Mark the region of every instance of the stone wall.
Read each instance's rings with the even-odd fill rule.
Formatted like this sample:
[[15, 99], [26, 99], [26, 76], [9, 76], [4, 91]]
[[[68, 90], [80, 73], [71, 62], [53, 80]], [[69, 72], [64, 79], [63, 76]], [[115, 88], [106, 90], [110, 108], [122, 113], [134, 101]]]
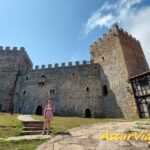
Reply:
[[146, 71], [149, 70], [149, 67], [144, 54], [141, 46], [139, 41], [137, 40], [122, 29], [120, 28], [118, 28], [118, 36], [120, 40], [121, 46], [123, 52], [124, 58], [126, 65], [128, 73], [128, 76], [131, 77], [137, 75]]
[[[93, 44], [90, 49], [91, 57], [94, 61], [94, 63], [98, 63], [101, 64], [101, 74], [102, 84], [107, 86], [108, 90], [108, 95], [103, 96], [105, 109], [106, 117], [126, 117], [124, 118], [138, 117], [138, 112], [131, 86], [131, 85], [128, 80], [128, 76], [129, 76], [126, 64], [124, 54], [123, 56], [122, 41], [120, 38], [120, 34], [121, 34], [118, 30], [120, 29], [116, 26], [115, 26], [106, 34], [104, 34], [103, 38], [98, 40], [98, 41]], [[129, 48], [130, 47], [129, 43], [133, 41], [128, 40], [131, 41], [127, 43]], [[132, 51], [132, 48], [129, 49]], [[125, 37], [128, 38], [130, 37]]]
[[42, 65], [41, 67], [37, 66], [33, 69], [31, 61], [23, 47], [18, 50], [15, 46], [11, 50], [9, 46], [4, 49], [0, 46], [0, 85], [1, 83], [0, 92], [0, 108], [3, 111], [9, 111], [14, 105], [14, 110], [16, 113], [33, 114], [37, 113], [37, 108], [42, 108], [42, 113], [48, 99], [52, 99], [56, 109], [55, 115], [70, 116], [78, 116], [85, 117], [86, 111], [87, 110], [89, 116], [89, 109], [91, 112], [91, 116], [96, 117], [133, 118], [138, 117], [138, 111], [136, 103], [129, 80], [129, 77], [143, 72], [149, 69], [148, 65], [141, 47], [139, 41], [129, 35], [117, 26], [115, 26], [106, 34], [104, 34], [103, 38], [98, 39], [90, 48], [90, 52], [92, 61], [84, 61], [81, 63], [77, 61], [74, 63], [70, 62], [67, 64], [63, 63], [60, 65], [56, 63], [55, 65], [49, 64], [48, 66]]
[[38, 65], [34, 70], [30, 71], [21, 76], [18, 81], [16, 91], [17, 94], [14, 100], [15, 112], [19, 112], [27, 114], [35, 114], [38, 106], [41, 106], [43, 110], [49, 98], [51, 98], [56, 108], [55, 115], [70, 116], [78, 116], [85, 117], [85, 113], [86, 109], [90, 109], [92, 117], [102, 117], [104, 112], [103, 110], [102, 97], [101, 98], [102, 93], [102, 89], [100, 77], [100, 64], [94, 64], [88, 63], [88, 64], [84, 61], [82, 65], [76, 64], [75, 66], [70, 63], [69, 62], [69, 66], [65, 66], [64, 64], [59, 67], [56, 64], [54, 68], [49, 67], [48, 69], [43, 66], [39, 69]]
[[15, 87], [15, 83], [17, 79], [18, 74], [20, 70], [27, 70], [30, 68], [32, 68], [32, 63], [29, 58], [23, 47], [18, 50], [16, 47], [13, 47], [12, 49], [9, 47], [5, 47], [7, 48], [0, 47], [0, 99], [1, 111], [9, 111], [11, 108], [11, 102], [12, 100]]

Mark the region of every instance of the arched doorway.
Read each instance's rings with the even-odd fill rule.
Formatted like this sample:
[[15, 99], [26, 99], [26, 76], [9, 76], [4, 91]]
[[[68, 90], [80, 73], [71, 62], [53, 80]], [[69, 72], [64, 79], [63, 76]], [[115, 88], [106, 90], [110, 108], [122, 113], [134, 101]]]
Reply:
[[37, 106], [36, 111], [36, 115], [42, 115], [42, 111], [43, 111], [41, 106], [39, 106], [41, 105]]
[[2, 109], [2, 105], [0, 103], [0, 112]]
[[91, 118], [91, 110], [87, 108], [85, 112], [85, 117], [87, 118]]

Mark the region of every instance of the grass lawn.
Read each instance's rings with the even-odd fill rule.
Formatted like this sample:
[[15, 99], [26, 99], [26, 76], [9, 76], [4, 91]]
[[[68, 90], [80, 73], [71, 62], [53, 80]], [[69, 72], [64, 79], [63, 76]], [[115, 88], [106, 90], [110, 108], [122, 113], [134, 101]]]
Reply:
[[[62, 134], [66, 131], [72, 128], [87, 124], [97, 123], [116, 122], [137, 121], [135, 120], [139, 121], [143, 119], [108, 119], [88, 118], [70, 117], [57, 117], [55, 115], [52, 124], [52, 134], [54, 135], [58, 134]], [[17, 119], [17, 115], [11, 115], [7, 113], [0, 113], [0, 138], [4, 138], [12, 136], [18, 136], [21, 134], [22, 126], [21, 122]], [[48, 140], [31, 140], [25, 141], [27, 140], [15, 141], [8, 141], [0, 140], [0, 150], [34, 150], [41, 144], [47, 141]], [[42, 120], [43, 122], [43, 116], [41, 116], [33, 115], [32, 117], [37, 120]], [[142, 120], [146, 120], [150, 121], [150, 119], [144, 119]]]
[[21, 122], [17, 119], [17, 115], [11, 115], [8, 113], [0, 113], [0, 138], [4, 138], [12, 136], [16, 136], [20, 135], [22, 128], [22, 126]]
[[[72, 128], [74, 128], [82, 125], [96, 123], [100, 123], [115, 122], [122, 122], [131, 121], [142, 120], [140, 119], [114, 119], [98, 118], [88, 118], [72, 117], [60, 117], [54, 116], [54, 118], [52, 124], [52, 134], [57, 134], [62, 133]], [[37, 120], [39, 120], [43, 121], [43, 116], [41, 116], [33, 115], [32, 117]]]
[[39, 145], [47, 141], [48, 140], [29, 140], [31, 141], [27, 140], [29, 141], [24, 140], [20, 141], [4, 141], [0, 140], [0, 150], [35, 150], [38, 146]]

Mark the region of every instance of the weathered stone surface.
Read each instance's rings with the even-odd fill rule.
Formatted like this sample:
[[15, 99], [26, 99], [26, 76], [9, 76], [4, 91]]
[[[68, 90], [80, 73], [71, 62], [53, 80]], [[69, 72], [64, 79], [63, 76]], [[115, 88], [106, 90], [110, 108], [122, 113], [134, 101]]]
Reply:
[[23, 52], [19, 50], [10, 50], [10, 46], [8, 49], [8, 47], [5, 49], [1, 49], [0, 52], [0, 88], [0, 111], [10, 111], [12, 104], [13, 97], [15, 88], [15, 86], [19, 77], [18, 75], [19, 71], [26, 71], [32, 68], [32, 63], [26, 52], [24, 50]]
[[[52, 138], [46, 143], [40, 146], [39, 146], [37, 150], [42, 150], [42, 147], [44, 147], [44, 150], [49, 150], [49, 147], [55, 146], [50, 150], [66, 150], [70, 149], [71, 150], [75, 149], [94, 150], [148, 150], [148, 143], [147, 141], [137, 140], [133, 139], [120, 141], [121, 140], [108, 140], [104, 139], [100, 140], [100, 137], [105, 134], [104, 133], [109, 131], [109, 136], [108, 134], [109, 138], [111, 134], [117, 133], [121, 133], [126, 134], [128, 130], [129, 132], [133, 131], [133, 132], [137, 130], [136, 126], [138, 122], [139, 123], [139, 129], [138, 131], [141, 132], [144, 130], [140, 129], [145, 123], [149, 128], [150, 124], [147, 122], [150, 120], [145, 121], [143, 121], [137, 122], [135, 121], [129, 122], [125, 122], [105, 123], [100, 123], [88, 125], [86, 125], [69, 130], [70, 135], [62, 136], [57, 136]], [[75, 133], [78, 132], [78, 135]], [[150, 134], [150, 130], [148, 130], [149, 132]]]
[[[146, 60], [139, 42], [121, 29], [117, 27], [114, 27], [101, 39], [96, 42], [90, 47], [91, 61], [83, 61], [82, 64], [78, 62], [73, 63], [69, 62], [67, 66], [63, 63], [60, 65], [56, 63], [55, 66], [49, 65], [48, 66], [42, 65], [42, 67], [36, 66], [34, 70], [32, 67], [32, 63], [24, 48], [18, 49], [14, 47], [12, 51], [10, 47], [5, 48], [1, 47], [0, 51], [0, 111], [7, 111], [13, 108], [15, 113], [32, 114], [42, 114], [48, 99], [52, 99], [56, 109], [55, 115], [67, 116], [96, 117], [123, 118], [121, 117], [130, 118], [138, 118], [138, 111], [131, 86], [128, 80], [128, 77], [149, 70]], [[149, 116], [148, 112], [146, 116]]]
[[[77, 66], [62, 68], [53, 68], [40, 70], [36, 70], [28, 71], [28, 73], [24, 75], [18, 80], [18, 84], [16, 88], [16, 93], [20, 93], [14, 97], [15, 108], [15, 112], [18, 112], [20, 107], [21, 108], [20, 112], [26, 114], [30, 113], [35, 114], [39, 105], [42, 109], [42, 113], [48, 99], [51, 98], [56, 108], [55, 115], [66, 116], [80, 116], [85, 117], [85, 112], [87, 108], [90, 109], [92, 117], [103, 117], [103, 106], [101, 97], [102, 93], [100, 75], [99, 64], [90, 64], [92, 65], [86, 64], [88, 65], [83, 65], [76, 67]], [[27, 76], [29, 80], [25, 80]]]
[[75, 144], [71, 144], [67, 145], [60, 149], [63, 150], [84, 150], [82, 146]]
[[139, 42], [117, 27], [110, 32], [100, 41], [96, 44], [93, 45], [90, 50], [92, 59], [94, 60], [94, 63], [98, 63], [102, 66], [101, 69], [101, 76], [104, 86], [105, 84], [108, 88], [108, 95], [104, 96], [104, 105], [105, 113], [106, 117], [124, 117], [128, 118], [133, 117], [138, 117], [138, 112], [130, 83], [128, 83], [128, 77], [132, 76], [136, 74], [141, 73], [149, 69], [145, 58]]

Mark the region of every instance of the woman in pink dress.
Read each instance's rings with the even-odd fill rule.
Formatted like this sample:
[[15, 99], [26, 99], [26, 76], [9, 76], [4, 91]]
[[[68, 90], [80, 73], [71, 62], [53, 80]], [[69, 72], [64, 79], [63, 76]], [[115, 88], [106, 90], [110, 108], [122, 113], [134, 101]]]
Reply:
[[53, 114], [55, 111], [55, 107], [53, 105], [51, 100], [48, 100], [48, 104], [46, 106], [44, 110], [44, 123], [42, 135], [43, 133], [44, 135], [47, 128], [47, 134], [49, 134], [49, 131], [52, 119], [53, 119]]

